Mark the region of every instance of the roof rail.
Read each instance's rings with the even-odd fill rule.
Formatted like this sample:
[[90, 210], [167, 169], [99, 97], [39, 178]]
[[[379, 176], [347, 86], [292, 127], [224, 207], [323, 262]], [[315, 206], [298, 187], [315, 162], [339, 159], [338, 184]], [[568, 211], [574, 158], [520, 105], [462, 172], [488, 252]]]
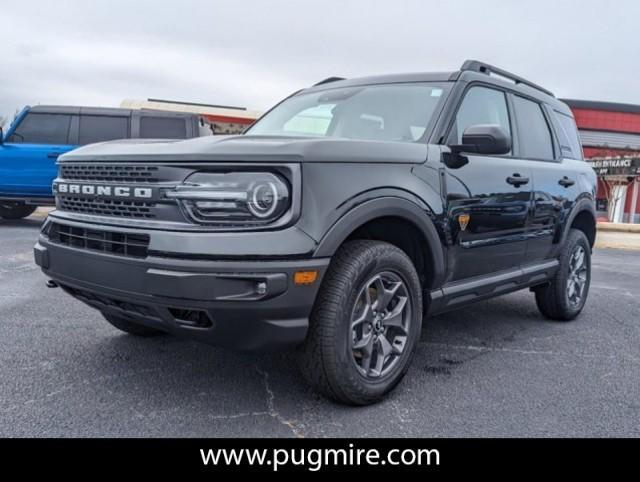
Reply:
[[333, 76], [322, 80], [319, 82], [313, 85], [313, 87], [329, 83], [342, 80], [345, 80], [345, 78], [341, 77]]
[[512, 81], [516, 84], [523, 84], [533, 88], [553, 97], [555, 97], [553, 93], [546, 89], [521, 77], [491, 65], [475, 60], [466, 60], [461, 67], [459, 71], [472, 71], [482, 73], [488, 75], [494, 74]]

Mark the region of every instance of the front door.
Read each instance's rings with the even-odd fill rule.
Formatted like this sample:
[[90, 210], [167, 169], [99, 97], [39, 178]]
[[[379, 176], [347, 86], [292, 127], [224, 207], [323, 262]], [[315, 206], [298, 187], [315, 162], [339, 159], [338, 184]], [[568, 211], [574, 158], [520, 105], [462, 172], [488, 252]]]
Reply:
[[[520, 267], [526, 251], [526, 237], [531, 207], [532, 186], [529, 162], [515, 157], [510, 153], [502, 156], [466, 155], [469, 163], [459, 168], [444, 167], [444, 176], [447, 216], [451, 235], [449, 255], [450, 282]], [[512, 136], [511, 118], [505, 93], [497, 89], [481, 86], [472, 86], [466, 93], [457, 113], [446, 144], [462, 144], [462, 134], [467, 127], [480, 124], [496, 124]]]

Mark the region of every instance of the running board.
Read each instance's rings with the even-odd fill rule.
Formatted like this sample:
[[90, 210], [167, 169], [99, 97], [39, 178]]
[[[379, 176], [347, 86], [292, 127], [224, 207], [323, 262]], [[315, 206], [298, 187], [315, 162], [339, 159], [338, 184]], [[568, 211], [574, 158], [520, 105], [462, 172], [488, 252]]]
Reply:
[[429, 292], [430, 303], [428, 313], [436, 314], [456, 309], [475, 302], [544, 283], [550, 279], [555, 273], [560, 263], [556, 259], [525, 266], [492, 274], [487, 276], [475, 277], [471, 279], [448, 283], [440, 289]]

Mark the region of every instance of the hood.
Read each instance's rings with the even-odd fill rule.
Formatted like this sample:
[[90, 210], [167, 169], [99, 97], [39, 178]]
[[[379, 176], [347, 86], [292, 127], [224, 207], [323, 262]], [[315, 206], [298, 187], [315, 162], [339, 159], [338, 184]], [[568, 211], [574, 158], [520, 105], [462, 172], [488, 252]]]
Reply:
[[267, 136], [235, 135], [237, 136], [209, 136], [180, 141], [170, 140], [121, 140], [89, 145], [75, 150], [60, 157], [60, 162], [91, 161], [138, 161], [142, 162], [157, 161], [215, 161], [238, 162], [330, 162], [353, 163], [423, 163], [427, 158], [427, 145], [418, 143], [359, 140], [332, 138], [319, 138]]

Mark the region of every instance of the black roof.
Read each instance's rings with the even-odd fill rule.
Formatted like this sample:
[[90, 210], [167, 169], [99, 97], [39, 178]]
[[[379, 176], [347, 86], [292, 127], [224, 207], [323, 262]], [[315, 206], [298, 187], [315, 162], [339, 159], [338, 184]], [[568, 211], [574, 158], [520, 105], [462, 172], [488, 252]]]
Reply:
[[[48, 105], [36, 105], [29, 108], [30, 112], [56, 114], [83, 114], [92, 115], [115, 116], [130, 116], [133, 111], [139, 111], [134, 109], [122, 108], [101, 107], [79, 106]], [[188, 117], [198, 115], [193, 113], [173, 111], [157, 109], [145, 109], [147, 108], [138, 110], [143, 112], [157, 112], [166, 115], [184, 117]]]
[[37, 105], [31, 107], [29, 111], [41, 113], [55, 113], [78, 114], [83, 113], [87, 114], [118, 115], [130, 115], [132, 109], [95, 107], [75, 106], [53, 105]]
[[420, 72], [416, 73], [408, 73], [388, 74], [345, 79], [340, 77], [332, 77], [323, 80], [304, 91], [315, 90], [322, 90], [330, 88], [382, 84], [412, 82], [439, 82], [450, 81], [455, 72]]
[[640, 105], [622, 103], [618, 103], [586, 100], [566, 99], [561, 100], [573, 108], [607, 111], [627, 113], [633, 113], [640, 114]]

